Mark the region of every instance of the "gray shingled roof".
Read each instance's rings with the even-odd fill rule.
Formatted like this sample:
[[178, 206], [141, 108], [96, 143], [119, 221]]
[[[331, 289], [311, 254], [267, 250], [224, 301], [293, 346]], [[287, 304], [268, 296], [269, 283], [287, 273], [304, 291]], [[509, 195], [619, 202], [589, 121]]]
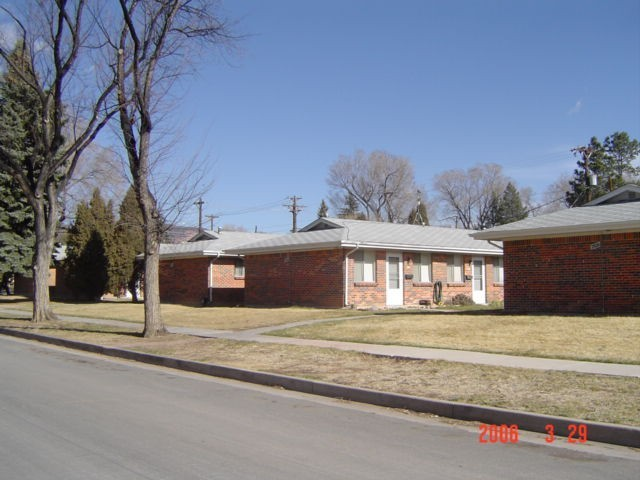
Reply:
[[333, 248], [352, 248], [357, 246], [363, 248], [377, 248], [391, 250], [433, 251], [435, 252], [502, 254], [502, 249], [488, 242], [475, 240], [468, 235], [474, 231], [437, 227], [327, 218], [323, 218], [315, 221], [296, 233], [276, 237], [230, 249], [228, 253], [247, 254], [260, 254], [291, 251], [303, 251]]
[[640, 202], [587, 206], [563, 210], [496, 227], [472, 234], [473, 238], [488, 240], [510, 240], [532, 238], [620, 232], [629, 232], [640, 231]]
[[184, 258], [190, 258], [206, 256], [222, 256], [227, 255], [226, 250], [232, 248], [238, 247], [247, 243], [251, 243], [273, 237], [278, 235], [271, 234], [227, 231], [213, 232], [214, 239], [181, 243], [177, 244], [160, 244], [160, 255], [161, 259]]

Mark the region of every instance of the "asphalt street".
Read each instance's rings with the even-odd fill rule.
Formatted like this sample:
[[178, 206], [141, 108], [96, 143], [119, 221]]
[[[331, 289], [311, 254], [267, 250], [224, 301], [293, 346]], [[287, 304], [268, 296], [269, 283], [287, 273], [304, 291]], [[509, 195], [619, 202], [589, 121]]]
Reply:
[[516, 443], [480, 443], [477, 428], [445, 424], [437, 421], [366, 406], [146, 366], [0, 337], [0, 479], [15, 479], [266, 479], [524, 479], [553, 478], [576, 479], [638, 479], [640, 452], [620, 447], [584, 445], [546, 445], [540, 436], [523, 437]]

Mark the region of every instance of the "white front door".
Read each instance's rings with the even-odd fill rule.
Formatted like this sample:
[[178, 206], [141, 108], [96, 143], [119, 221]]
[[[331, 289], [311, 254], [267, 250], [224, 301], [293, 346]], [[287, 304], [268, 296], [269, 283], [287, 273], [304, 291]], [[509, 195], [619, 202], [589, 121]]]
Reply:
[[485, 266], [483, 257], [474, 257], [472, 260], [472, 299], [475, 304], [486, 304], [485, 279]]
[[403, 305], [403, 272], [402, 253], [387, 253], [386, 284], [387, 284], [386, 293], [386, 304], [389, 306], [399, 306]]

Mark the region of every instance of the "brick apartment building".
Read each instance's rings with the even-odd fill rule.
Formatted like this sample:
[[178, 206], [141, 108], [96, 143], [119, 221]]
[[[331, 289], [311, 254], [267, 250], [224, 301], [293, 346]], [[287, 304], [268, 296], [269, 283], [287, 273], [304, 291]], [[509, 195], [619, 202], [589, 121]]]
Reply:
[[162, 302], [195, 305], [209, 304], [214, 305], [238, 305], [244, 303], [244, 285], [245, 279], [244, 259], [236, 254], [226, 254], [225, 249], [274, 236], [269, 234], [226, 231], [219, 232], [205, 231], [194, 237], [191, 241], [173, 244], [160, 244], [160, 297]]
[[475, 239], [502, 241], [504, 246], [505, 310], [509, 312], [546, 312], [600, 314], [640, 314], [640, 186], [627, 185], [583, 206], [534, 217], [472, 234]]
[[502, 251], [500, 247], [485, 241], [471, 239], [469, 230], [329, 218], [319, 218], [296, 233], [275, 237], [228, 250], [226, 253], [244, 255], [246, 268], [245, 283], [245, 305], [298, 305], [335, 308], [347, 306], [364, 307], [387, 307], [432, 304], [434, 300], [434, 289], [441, 292], [441, 299], [445, 301], [459, 294], [464, 294], [480, 304], [503, 300]]

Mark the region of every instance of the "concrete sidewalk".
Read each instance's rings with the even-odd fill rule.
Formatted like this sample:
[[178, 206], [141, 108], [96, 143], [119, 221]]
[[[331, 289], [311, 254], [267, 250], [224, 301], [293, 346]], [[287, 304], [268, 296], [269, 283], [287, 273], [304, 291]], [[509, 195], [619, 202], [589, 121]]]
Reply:
[[[438, 360], [496, 366], [542, 370], [569, 371], [583, 373], [636, 377], [640, 377], [640, 365], [605, 363], [519, 356], [497, 354], [458, 350], [390, 345], [383, 345], [270, 336], [269, 332], [296, 326], [337, 320], [333, 319], [307, 321], [242, 331], [226, 331], [169, 326], [168, 332], [210, 338], [217, 338], [241, 341], [308, 346], [360, 352], [374, 355], [400, 358]], [[65, 316], [60, 316], [62, 321], [90, 323], [141, 329], [141, 324], [114, 320]], [[0, 312], [25, 318], [30, 318], [30, 312], [0, 308]]]

